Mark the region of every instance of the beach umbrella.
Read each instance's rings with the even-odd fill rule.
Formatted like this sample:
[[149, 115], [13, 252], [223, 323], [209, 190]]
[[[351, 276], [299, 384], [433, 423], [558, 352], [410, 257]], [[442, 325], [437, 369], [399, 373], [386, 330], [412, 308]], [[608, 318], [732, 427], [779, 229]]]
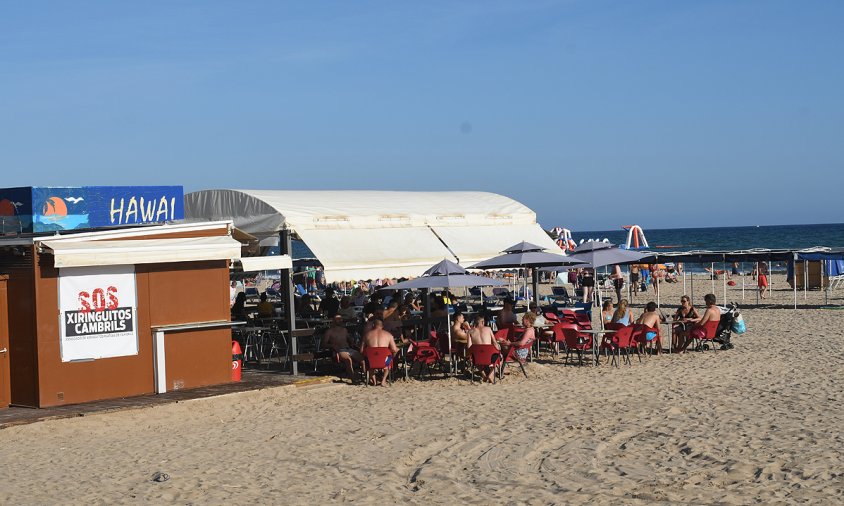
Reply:
[[604, 245], [609, 244], [609, 246], [581, 249], [582, 246], [590, 245], [590, 243], [585, 243], [577, 247], [568, 258], [578, 260], [586, 264], [593, 268], [617, 264], [625, 264], [638, 262], [649, 254], [640, 252], [618, 248], [609, 243], [599, 243]]
[[562, 254], [547, 252], [544, 247], [526, 242], [522, 242], [504, 250], [505, 254], [476, 263], [468, 268], [473, 269], [527, 268], [533, 268], [532, 278], [534, 302], [538, 304], [538, 268], [549, 267], [581, 266], [584, 262]]
[[[385, 290], [420, 289], [443, 288], [448, 289], [462, 287], [501, 286], [507, 284], [491, 278], [469, 274], [462, 266], [445, 259], [426, 270], [422, 276], [386, 287], [381, 288]], [[454, 364], [451, 355], [451, 335], [450, 314], [447, 312], [447, 333], [450, 367]], [[426, 308], [430, 305], [426, 300]]]
[[[584, 262], [594, 269], [605, 266], [617, 264], [625, 264], [638, 262], [649, 254], [618, 248], [614, 244], [606, 242], [589, 241], [579, 245], [569, 257]], [[597, 290], [598, 300], [599, 307], [601, 303], [601, 297], [600, 290]]]
[[455, 263], [448, 260], [443, 260], [425, 271], [422, 276], [382, 288], [384, 290], [420, 289], [473, 287], [488, 286], [501, 286], [507, 284], [487, 277], [470, 274], [466, 269]]
[[578, 245], [572, 252], [577, 253], [588, 251], [592, 251], [602, 249], [606, 249], [616, 247], [613, 243], [602, 241], [588, 240], [590, 241], [585, 241]]
[[468, 274], [467, 270], [461, 266], [451, 261], [444, 259], [423, 272], [422, 276], [452, 275], [459, 274]]

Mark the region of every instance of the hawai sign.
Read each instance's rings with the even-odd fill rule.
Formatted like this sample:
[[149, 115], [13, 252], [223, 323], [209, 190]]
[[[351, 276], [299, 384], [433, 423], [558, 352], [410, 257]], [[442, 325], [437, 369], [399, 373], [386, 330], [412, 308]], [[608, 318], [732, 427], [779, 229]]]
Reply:
[[106, 186], [89, 186], [85, 187], [24, 187], [0, 189], [0, 233], [7, 234], [59, 231], [64, 230], [87, 229], [147, 223], [158, 223], [184, 219], [183, 190], [182, 186], [128, 186], [124, 187]]

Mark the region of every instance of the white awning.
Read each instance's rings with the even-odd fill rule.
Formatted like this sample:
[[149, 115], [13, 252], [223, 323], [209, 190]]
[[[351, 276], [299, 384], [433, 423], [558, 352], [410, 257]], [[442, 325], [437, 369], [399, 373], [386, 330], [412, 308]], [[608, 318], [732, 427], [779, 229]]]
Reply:
[[419, 276], [432, 265], [446, 258], [453, 260], [453, 256], [428, 227], [410, 227], [405, 228], [356, 229], [336, 230], [298, 230], [300, 236], [323, 265], [327, 282], [367, 279]]
[[241, 254], [241, 243], [228, 236], [212, 237], [135, 240], [87, 241], [46, 240], [39, 243], [53, 252], [55, 268], [112, 265], [125, 265], [239, 259]]
[[527, 224], [466, 227], [432, 227], [434, 231], [450, 249], [459, 260], [463, 267], [500, 255], [503, 250], [524, 241], [544, 247], [550, 252], [561, 253], [560, 249], [556, 244], [538, 224]]
[[266, 190], [203, 190], [185, 195], [185, 216], [188, 221], [222, 219], [231, 219], [236, 227], [260, 238], [270, 234], [276, 235], [285, 226], [299, 233], [305, 230], [395, 228], [433, 226], [479, 226], [536, 223], [536, 214], [524, 205], [507, 197], [493, 193], [461, 191], [427, 192], [401, 191], [288, 191]]
[[235, 226], [259, 238], [262, 246], [278, 245], [279, 231], [287, 229], [299, 236], [324, 266], [327, 281], [417, 276], [442, 259], [459, 260], [465, 265], [496, 256], [505, 248], [526, 240], [553, 249], [555, 244], [536, 223], [536, 214], [526, 206], [505, 196], [486, 192], [336, 191], [211, 190], [203, 190], [185, 195], [185, 215], [187, 220], [232, 220]]
[[273, 256], [247, 257], [243, 257], [239, 259], [243, 272], [253, 272], [271, 270], [292, 269], [292, 258], [288, 255], [275, 255]]

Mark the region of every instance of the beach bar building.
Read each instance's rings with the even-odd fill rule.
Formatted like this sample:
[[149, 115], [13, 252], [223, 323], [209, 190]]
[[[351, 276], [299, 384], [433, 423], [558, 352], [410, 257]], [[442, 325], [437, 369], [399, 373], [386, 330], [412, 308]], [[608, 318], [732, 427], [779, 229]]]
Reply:
[[[241, 257], [241, 243], [233, 238], [232, 222], [170, 223], [183, 217], [183, 196], [180, 187], [91, 187], [85, 188], [20, 189], [0, 190], [0, 203], [7, 228], [0, 242], [0, 405], [44, 407], [131, 396], [231, 382], [231, 340], [228, 281], [230, 261]], [[166, 211], [152, 213], [151, 206], [166, 205]], [[139, 220], [141, 207], [147, 219]], [[90, 205], [83, 209], [78, 204], [87, 201]], [[99, 229], [101, 223], [114, 228]]]

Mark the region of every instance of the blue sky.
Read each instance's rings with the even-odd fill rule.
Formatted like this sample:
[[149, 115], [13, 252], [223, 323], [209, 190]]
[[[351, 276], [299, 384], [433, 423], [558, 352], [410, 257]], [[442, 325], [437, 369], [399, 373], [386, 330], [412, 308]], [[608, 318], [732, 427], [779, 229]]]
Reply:
[[189, 191], [206, 188], [481, 190], [506, 194], [532, 207], [546, 229], [559, 225], [578, 230], [610, 229], [634, 222], [647, 228], [841, 222], [844, 154], [844, 1], [486, 1], [470, 2], [280, 2], [6, 2], [0, 10], [0, 185], [181, 184]]

